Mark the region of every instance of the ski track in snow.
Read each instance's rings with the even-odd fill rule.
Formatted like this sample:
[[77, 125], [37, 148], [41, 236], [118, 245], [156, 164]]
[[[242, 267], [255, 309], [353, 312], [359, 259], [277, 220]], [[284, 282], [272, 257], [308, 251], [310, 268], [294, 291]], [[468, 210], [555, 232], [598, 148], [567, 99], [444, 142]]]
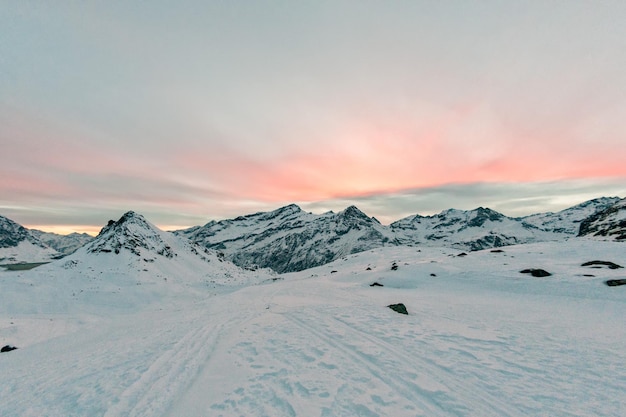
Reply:
[[214, 326], [203, 324], [189, 332], [182, 338], [169, 350], [158, 356], [141, 377], [121, 393], [119, 402], [112, 407], [105, 413], [103, 417], [134, 417], [154, 415], [162, 415], [172, 401], [188, 383], [189, 380], [210, 354], [215, 347], [219, 336], [223, 331], [224, 323]]
[[[160, 312], [158, 325], [154, 326], [154, 318], [144, 317], [140, 320], [133, 320], [127, 325], [116, 324], [86, 331], [88, 336], [62, 338], [59, 342], [74, 341], [72, 346], [62, 346], [58, 343], [51, 343], [52, 355], [45, 355], [43, 360], [34, 360], [17, 369], [10, 370], [14, 386], [3, 385], [0, 391], [4, 400], [0, 408], [1, 416], [67, 416], [100, 415], [106, 417], [128, 416], [132, 417], [164, 415], [175, 400], [189, 385], [216, 346], [220, 337], [229, 326], [236, 326], [243, 318], [225, 320], [216, 315], [214, 322], [198, 315], [177, 315], [178, 321], [163, 317]], [[23, 401], [29, 391], [42, 398], [35, 402]], [[30, 380], [28, 384], [20, 384], [20, 378]]]
[[[309, 329], [328, 344], [336, 346], [361, 362], [366, 368], [371, 367], [370, 372], [406, 398], [419, 404], [425, 403], [427, 415], [455, 414], [462, 415], [466, 412], [464, 404], [471, 404], [478, 407], [471, 412], [484, 416], [492, 415], [507, 416], [522, 415], [503, 400], [478, 389], [468, 390], [465, 385], [458, 383], [458, 377], [452, 374], [446, 369], [422, 358], [418, 355], [409, 355], [382, 339], [371, 335], [337, 318], [323, 326], [316, 325], [314, 321], [291, 316], [292, 320], [299, 321], [303, 329]], [[403, 375], [397, 375], [391, 380], [388, 369], [404, 370]], [[341, 343], [340, 340], [348, 340], [348, 343]]]

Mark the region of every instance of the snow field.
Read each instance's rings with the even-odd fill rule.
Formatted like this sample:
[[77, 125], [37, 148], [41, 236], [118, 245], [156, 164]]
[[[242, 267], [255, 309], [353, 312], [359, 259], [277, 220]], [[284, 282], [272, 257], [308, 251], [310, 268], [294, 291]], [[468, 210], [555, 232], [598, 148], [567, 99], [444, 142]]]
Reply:
[[[626, 245], [573, 238], [570, 242], [537, 244], [503, 248], [504, 253], [472, 252], [463, 258], [453, 249], [385, 248], [349, 256], [322, 267], [278, 277], [275, 282], [249, 279], [247, 286], [222, 286], [202, 297], [197, 286], [191, 286], [187, 299], [182, 286], [168, 299], [165, 282], [154, 289], [160, 298], [147, 300], [132, 311], [98, 306], [99, 315], [69, 301], [54, 319], [68, 323], [13, 352], [0, 355], [0, 371], [6, 378], [0, 389], [0, 415], [5, 416], [401, 416], [622, 416], [626, 414], [626, 325], [626, 287], [608, 288], [602, 281], [625, 276], [624, 270], [584, 268], [582, 262], [598, 259], [624, 264]], [[13, 318], [23, 333], [44, 329], [46, 315], [37, 311], [19, 316], [2, 307], [0, 325]], [[544, 268], [555, 275], [539, 279], [519, 273], [522, 268]], [[410, 315], [399, 315], [385, 306], [399, 302], [405, 303]], [[5, 285], [9, 273], [2, 273], [3, 289], [7, 294], [30, 287]], [[37, 280], [34, 274], [22, 273], [22, 280]], [[0, 328], [2, 340], [12, 335]], [[138, 298], [144, 286], [134, 286]], [[375, 280], [385, 287], [369, 287]]]

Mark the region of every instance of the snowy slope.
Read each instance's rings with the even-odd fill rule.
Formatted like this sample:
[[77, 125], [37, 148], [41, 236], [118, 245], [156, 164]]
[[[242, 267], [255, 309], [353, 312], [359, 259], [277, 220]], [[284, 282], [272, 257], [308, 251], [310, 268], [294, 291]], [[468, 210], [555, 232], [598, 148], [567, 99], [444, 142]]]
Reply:
[[[626, 287], [607, 287], [603, 280], [625, 277], [624, 269], [582, 267], [586, 261], [601, 260], [624, 264], [624, 244], [575, 238], [566, 242], [510, 246], [501, 252], [479, 251], [461, 257], [458, 250], [441, 248], [381, 248], [343, 257], [330, 264], [231, 291], [213, 292], [202, 297], [195, 291], [179, 292], [176, 303], [146, 304], [123, 313], [102, 304], [99, 309], [106, 319], [85, 315], [82, 309], [67, 306], [64, 318], [50, 313], [20, 314], [4, 304], [8, 297], [30, 297], [46, 305], [52, 295], [25, 284], [40, 284], [45, 277], [33, 271], [16, 275], [1, 273], [0, 343], [13, 343], [13, 337], [56, 326], [57, 332], [48, 331], [45, 338], [0, 355], [0, 371], [5, 378], [0, 387], [0, 416], [9, 416], [536, 416], [623, 416], [626, 409], [626, 350]], [[519, 272], [526, 268], [544, 268], [554, 275], [539, 279]], [[400, 302], [406, 305], [409, 315], [399, 315], [385, 306]], [[172, 260], [184, 256], [163, 237], [178, 256], [161, 258]], [[115, 257], [114, 252], [99, 252], [95, 257]], [[369, 287], [375, 281], [384, 287]]]
[[62, 256], [61, 254], [47, 245], [34, 235], [27, 229], [6, 217], [0, 216], [0, 264], [8, 264], [22, 262], [45, 262]]
[[297, 205], [290, 205], [274, 211], [239, 217], [235, 219], [209, 223], [204, 226], [175, 232], [205, 247], [222, 251], [228, 258], [238, 265], [246, 267], [268, 267], [279, 272], [296, 271], [324, 264], [345, 255], [387, 245], [394, 244], [392, 234], [382, 225], [353, 206], [338, 213], [329, 212], [321, 215], [316, 215], [302, 211]]
[[618, 201], [614, 204], [599, 212], [587, 218], [581, 223], [579, 236], [592, 236], [596, 238], [622, 241], [626, 241], [626, 198]]

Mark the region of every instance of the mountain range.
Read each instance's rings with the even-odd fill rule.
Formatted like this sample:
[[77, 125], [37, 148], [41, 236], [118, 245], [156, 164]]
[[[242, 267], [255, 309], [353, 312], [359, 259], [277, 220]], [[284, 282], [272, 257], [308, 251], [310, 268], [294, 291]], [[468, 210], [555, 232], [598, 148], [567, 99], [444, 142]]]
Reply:
[[129, 212], [116, 222], [111, 220], [96, 239], [87, 235], [73, 234], [65, 236], [27, 229], [8, 219], [0, 216], [0, 262], [5, 264], [20, 262], [44, 262], [70, 254], [81, 246], [92, 252], [113, 251], [123, 248], [132, 252], [149, 249], [167, 257], [170, 251], [163, 236], [175, 235], [179, 239], [193, 243], [195, 250], [199, 247], [216, 251], [220, 257], [246, 269], [269, 268], [280, 273], [298, 271], [325, 264], [351, 254], [388, 246], [440, 246], [469, 251], [527, 243], [564, 240], [578, 236], [590, 236], [597, 239], [622, 240], [626, 238], [626, 200], [615, 197], [602, 197], [582, 203], [556, 213], [544, 213], [514, 218], [482, 206], [471, 211], [450, 209], [432, 216], [412, 215], [385, 226], [353, 205], [337, 213], [331, 211], [323, 214], [310, 213], [293, 204], [268, 212], [261, 212], [231, 219], [216, 221], [171, 233], [162, 231], [148, 223], [139, 228], [145, 232], [138, 235], [122, 234], [123, 238], [108, 238], [110, 229], [126, 223], [134, 228], [146, 219], [133, 212]]
[[[557, 213], [514, 219], [485, 208], [466, 211], [448, 210], [433, 216], [413, 216], [385, 227], [353, 206], [337, 213], [314, 215], [292, 205], [267, 213], [259, 213], [192, 229], [217, 242], [212, 250], [176, 233], [164, 232], [132, 210], [106, 224], [97, 236], [71, 254], [30, 270], [0, 271], [0, 367], [8, 382], [0, 385], [0, 413], [3, 417], [40, 416], [171, 416], [422, 415], [437, 416], [622, 415], [621, 395], [626, 391], [625, 310], [623, 269], [625, 200], [600, 199]], [[44, 250], [25, 227], [3, 220], [3, 244], [15, 249], [26, 243]], [[304, 268], [308, 262], [335, 261], [306, 270], [282, 275], [255, 266], [254, 261], [271, 261], [275, 255], [287, 268]], [[461, 254], [460, 249], [518, 242], [543, 238], [553, 240]], [[245, 269], [226, 259], [236, 259]]]
[[[249, 267], [268, 267], [278, 272], [298, 271], [321, 265], [353, 253], [386, 246], [444, 246], [464, 250], [477, 250], [526, 243], [562, 240], [578, 236], [581, 222], [593, 215], [618, 205], [615, 213], [624, 213], [625, 209], [617, 204], [624, 201], [617, 197], [601, 197], [555, 213], [546, 213], [516, 218], [509, 217], [490, 209], [481, 207], [468, 211], [451, 209], [432, 216], [413, 215], [386, 226], [352, 206], [338, 213], [330, 212], [318, 215], [306, 212], [294, 204], [269, 212], [263, 212], [221, 221], [212, 221], [204, 225], [174, 232], [208, 248], [219, 250], [237, 265]], [[605, 226], [611, 224], [613, 217], [609, 217]]]

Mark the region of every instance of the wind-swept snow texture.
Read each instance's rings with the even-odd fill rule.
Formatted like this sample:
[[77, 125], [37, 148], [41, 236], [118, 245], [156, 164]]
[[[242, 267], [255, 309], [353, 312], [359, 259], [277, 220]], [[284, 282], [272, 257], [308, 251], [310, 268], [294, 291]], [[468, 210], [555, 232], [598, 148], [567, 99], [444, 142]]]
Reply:
[[[199, 282], [193, 270], [182, 269], [171, 280], [181, 283], [174, 294], [167, 291], [171, 279], [148, 280], [157, 270], [131, 272], [118, 276], [109, 270], [101, 282], [112, 281], [117, 286], [132, 276], [143, 285], [127, 282], [118, 295], [132, 292], [135, 299], [146, 301], [121, 309], [115, 304], [116, 295], [94, 292], [88, 303], [67, 294], [104, 269], [84, 253], [75, 269], [64, 269], [66, 259], [25, 273], [0, 272], [0, 344], [11, 344], [20, 348], [14, 351], [0, 354], [0, 416], [626, 416], [626, 287], [609, 287], [603, 284], [606, 279], [624, 278], [623, 269], [594, 268], [581, 264], [597, 260], [624, 264], [624, 243], [576, 239], [560, 242], [505, 247], [502, 252], [478, 251], [460, 257], [457, 249], [384, 247], [340, 258], [331, 265], [263, 280], [257, 270], [246, 283], [210, 289], [204, 293], [186, 282]], [[527, 268], [543, 268], [554, 275], [540, 279], [518, 272]], [[409, 315], [397, 314], [386, 306], [403, 302]], [[182, 256], [177, 246], [169, 246], [180, 255], [171, 258], [154, 254], [154, 258], [173, 263]], [[99, 260], [115, 256], [112, 253], [89, 254]], [[130, 258], [121, 258], [120, 269]], [[383, 287], [369, 287], [378, 281]]]

